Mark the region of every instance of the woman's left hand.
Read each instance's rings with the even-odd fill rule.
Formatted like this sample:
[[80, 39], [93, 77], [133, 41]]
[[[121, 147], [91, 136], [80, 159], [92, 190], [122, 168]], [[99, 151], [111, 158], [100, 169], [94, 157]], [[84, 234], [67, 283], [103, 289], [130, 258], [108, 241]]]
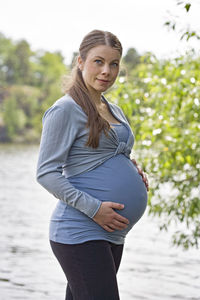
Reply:
[[147, 191], [149, 191], [149, 186], [147, 176], [145, 172], [143, 172], [143, 171], [137, 164], [136, 160], [135, 159], [131, 159], [132, 163], [133, 162], [137, 169], [139, 174], [141, 175], [142, 179], [145, 184]]

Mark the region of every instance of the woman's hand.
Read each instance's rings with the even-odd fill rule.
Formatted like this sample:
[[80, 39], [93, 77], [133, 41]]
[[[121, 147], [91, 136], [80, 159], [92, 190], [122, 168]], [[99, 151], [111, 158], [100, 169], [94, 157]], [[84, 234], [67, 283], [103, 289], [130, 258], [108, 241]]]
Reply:
[[129, 223], [128, 219], [120, 215], [116, 212], [113, 210], [116, 209], [120, 210], [124, 208], [124, 205], [122, 204], [111, 202], [102, 202], [102, 203], [98, 211], [94, 217], [93, 218], [94, 221], [98, 224], [104, 229], [109, 232], [113, 232], [115, 230], [121, 230], [126, 228]]
[[147, 176], [137, 164], [136, 160], [135, 159], [131, 159], [132, 163], [133, 162], [137, 169], [139, 174], [140, 174], [143, 180], [143, 181], [145, 184], [147, 191], [149, 191], [149, 186]]

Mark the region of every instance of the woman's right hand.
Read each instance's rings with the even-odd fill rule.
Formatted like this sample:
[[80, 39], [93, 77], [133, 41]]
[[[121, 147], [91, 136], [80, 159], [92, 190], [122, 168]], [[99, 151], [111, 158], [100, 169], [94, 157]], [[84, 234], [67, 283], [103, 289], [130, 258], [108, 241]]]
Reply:
[[113, 202], [102, 202], [102, 203], [98, 211], [93, 218], [94, 221], [98, 224], [104, 229], [109, 232], [113, 232], [115, 230], [121, 230], [126, 228], [129, 223], [128, 219], [115, 212], [114, 209], [121, 210], [125, 207], [123, 206], [125, 205]]

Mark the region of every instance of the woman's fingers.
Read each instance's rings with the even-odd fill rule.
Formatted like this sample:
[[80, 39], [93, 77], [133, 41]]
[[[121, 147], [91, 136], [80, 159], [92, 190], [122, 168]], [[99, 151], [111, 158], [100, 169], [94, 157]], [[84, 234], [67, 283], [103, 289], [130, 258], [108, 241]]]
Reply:
[[117, 221], [117, 222], [122, 224], [120, 225], [125, 225], [123, 224], [128, 225], [129, 224], [129, 220], [126, 218], [115, 212], [115, 215], [113, 219], [115, 220], [113, 221]]
[[[119, 222], [126, 224], [129, 224], [129, 220], [126, 218], [122, 216], [116, 212], [115, 213], [114, 219], [115, 219]], [[122, 204], [117, 203], [113, 202], [110, 202], [110, 207], [114, 209], [120, 210], [124, 208], [124, 205]]]
[[93, 218], [93, 220], [106, 230], [110, 232], [114, 232], [113, 231], [118, 229], [119, 230], [125, 229], [129, 223], [129, 220], [116, 212], [115, 209], [123, 209], [124, 207], [125, 206], [119, 203], [109, 202], [102, 202], [102, 203], [99, 209], [96, 214]]
[[114, 229], [111, 229], [108, 225], [104, 225], [103, 227], [106, 231], [110, 232], [114, 232]]
[[141, 175], [142, 179], [145, 184], [147, 191], [149, 191], [149, 185], [147, 176], [145, 172], [143, 172], [143, 171], [138, 165], [135, 159], [131, 159], [132, 163], [133, 162], [137, 169], [139, 174]]
[[131, 160], [137, 167], [137, 163], [135, 159], [131, 159]]
[[[124, 223], [117, 221], [119, 220], [114, 219], [113, 221], [113, 225], [115, 229], [120, 230], [127, 228], [127, 225], [129, 225]], [[111, 228], [113, 228], [112, 225]]]
[[116, 220], [113, 220], [113, 222], [107, 225], [104, 225], [104, 229], [108, 231], [108, 232], [112, 232], [116, 230], [122, 230], [126, 228], [127, 228], [127, 224], [122, 223]]
[[109, 230], [109, 232], [113, 232], [115, 230], [122, 230], [126, 228], [127, 228], [128, 224], [129, 224], [129, 220], [125, 218], [117, 213], [115, 213], [114, 217], [106, 226], [106, 230], [110, 229]]
[[114, 209], [116, 209], [120, 210], [124, 208], [124, 204], [122, 204], [114, 202], [107, 202], [109, 206], [110, 207]]
[[142, 175], [143, 181], [145, 184], [148, 192], [149, 188], [148, 179], [146, 173], [143, 172]]

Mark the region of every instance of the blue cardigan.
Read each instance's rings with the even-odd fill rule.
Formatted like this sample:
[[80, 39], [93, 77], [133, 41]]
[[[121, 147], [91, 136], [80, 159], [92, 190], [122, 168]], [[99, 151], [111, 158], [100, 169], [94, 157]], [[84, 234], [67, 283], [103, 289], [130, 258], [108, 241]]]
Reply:
[[45, 113], [43, 117], [43, 125], [37, 169], [37, 180], [40, 184], [57, 198], [86, 214], [88, 217], [93, 218], [101, 205], [101, 201], [84, 192], [77, 189], [69, 182], [68, 177], [76, 175], [93, 169], [117, 154], [122, 153], [129, 157], [134, 143], [134, 138], [130, 127], [120, 107], [107, 101], [104, 96], [102, 99], [108, 106], [109, 110], [117, 120], [125, 124], [129, 131], [128, 143], [120, 142], [115, 132], [111, 127], [108, 137], [102, 132], [100, 136], [99, 145], [96, 149], [84, 145], [87, 142], [89, 129], [86, 127], [87, 117], [82, 109], [69, 95], [65, 95], [54, 103]]

